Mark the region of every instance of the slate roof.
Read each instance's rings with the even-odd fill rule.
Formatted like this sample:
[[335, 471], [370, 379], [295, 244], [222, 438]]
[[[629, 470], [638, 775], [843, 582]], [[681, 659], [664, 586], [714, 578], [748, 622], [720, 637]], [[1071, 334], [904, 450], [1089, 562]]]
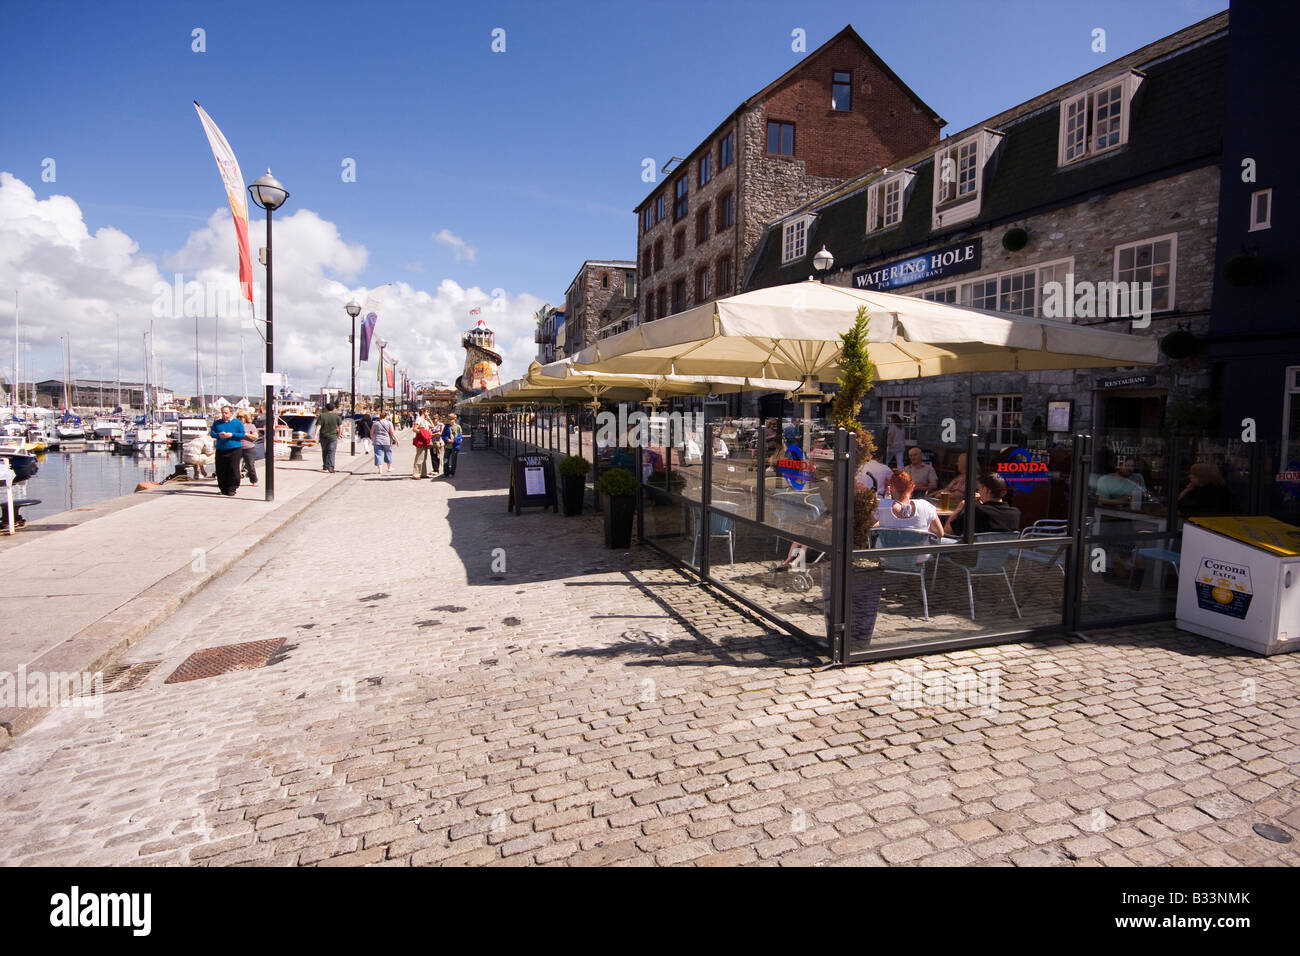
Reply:
[[[880, 179], [880, 169], [842, 185], [769, 225], [751, 262], [743, 289], [750, 290], [805, 279], [813, 273], [812, 257], [824, 244], [836, 257], [835, 271], [912, 254], [1000, 224], [1012, 225], [1030, 217], [1220, 161], [1222, 146], [1222, 120], [1226, 104], [1227, 13], [1210, 18], [944, 140], [947, 146], [984, 127], [1005, 134], [984, 171], [980, 214], [973, 219], [931, 230], [935, 146], [890, 165], [889, 170], [913, 169], [917, 174], [899, 226], [866, 236], [868, 188]], [[1118, 149], [1069, 167], [1057, 168], [1059, 104], [1063, 98], [1123, 73], [1135, 68], [1145, 76], [1132, 101], [1128, 143]], [[804, 213], [817, 214], [807, 237], [807, 256], [786, 266], [781, 265], [782, 223]]]

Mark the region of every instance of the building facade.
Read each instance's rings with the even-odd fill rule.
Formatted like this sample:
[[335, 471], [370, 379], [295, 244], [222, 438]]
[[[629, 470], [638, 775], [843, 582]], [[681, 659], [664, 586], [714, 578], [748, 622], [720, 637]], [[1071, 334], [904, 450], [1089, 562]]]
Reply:
[[[771, 223], [750, 264], [746, 289], [806, 280], [813, 274], [812, 255], [824, 245], [837, 260], [823, 281], [1158, 338], [1180, 329], [1202, 337], [1210, 327], [1222, 152], [1221, 139], [1228, 51], [1226, 12], [1168, 37], [843, 186]], [[1204, 357], [1162, 357], [1156, 367], [1137, 369], [954, 374], [905, 382], [879, 382], [864, 404], [864, 420], [877, 429], [895, 413], [904, 421], [907, 440], [941, 456], [956, 456], [972, 426], [988, 448], [1064, 440], [1071, 433], [1088, 430], [1116, 449], [1140, 434], [1158, 433], [1186, 402], [1204, 401], [1212, 382]], [[961, 423], [957, 443], [942, 436], [948, 419]]]
[[556, 357], [570, 356], [597, 340], [599, 330], [636, 309], [638, 277], [635, 262], [624, 260], [587, 260], [581, 267], [565, 293], [563, 354]]
[[537, 361], [544, 365], [563, 357], [564, 325], [564, 312], [546, 303], [535, 314], [536, 321], [535, 342], [538, 346]]
[[743, 103], [662, 179], [636, 208], [640, 296], [637, 307], [638, 321], [650, 321], [741, 290], [744, 264], [762, 238], [767, 223], [854, 176], [936, 143], [944, 121], [899, 79], [850, 26], [846, 28], [791, 69]]

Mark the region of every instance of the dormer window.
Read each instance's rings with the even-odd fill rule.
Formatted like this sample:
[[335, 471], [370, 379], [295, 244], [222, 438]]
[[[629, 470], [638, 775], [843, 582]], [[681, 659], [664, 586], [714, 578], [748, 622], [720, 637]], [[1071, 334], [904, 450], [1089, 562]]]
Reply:
[[787, 264], [798, 260], [804, 257], [807, 251], [807, 239], [808, 231], [815, 216], [811, 215], [805, 215], [789, 221], [783, 226], [782, 265]]
[[936, 153], [934, 161], [933, 229], [976, 218], [980, 210], [984, 169], [1004, 134], [988, 129], [983, 129], [973, 135], [945, 145]]
[[1128, 141], [1132, 98], [1142, 80], [1142, 74], [1131, 72], [1123, 76], [1112, 79], [1093, 88], [1062, 100], [1060, 107], [1058, 166], [1065, 166], [1120, 147]]
[[901, 223], [903, 211], [916, 173], [910, 170], [891, 172], [886, 170], [883, 179], [869, 188], [868, 197], [867, 232], [872, 233], [893, 227]]

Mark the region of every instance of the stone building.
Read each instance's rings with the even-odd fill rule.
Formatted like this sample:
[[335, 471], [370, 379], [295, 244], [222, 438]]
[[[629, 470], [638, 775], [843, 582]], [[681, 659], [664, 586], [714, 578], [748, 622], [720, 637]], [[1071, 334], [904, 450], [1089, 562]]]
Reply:
[[563, 355], [557, 347], [556, 358], [566, 357], [595, 342], [598, 330], [622, 318], [636, 307], [637, 295], [637, 274], [635, 262], [624, 260], [586, 260], [566, 290], [563, 327], [564, 331]]
[[936, 143], [943, 120], [913, 93], [851, 28], [847, 27], [738, 107], [657, 184], [636, 208], [641, 294], [637, 307], [638, 321], [650, 321], [741, 290], [742, 269], [770, 221], [856, 175]]
[[[823, 281], [1160, 338], [1181, 327], [1200, 337], [1208, 330], [1213, 288], [1226, 70], [1228, 14], [1206, 19], [923, 149], [881, 166], [770, 223], [750, 264], [746, 290], [806, 280], [814, 273], [813, 255], [824, 246], [836, 259]], [[1204, 402], [1211, 384], [1204, 359], [1163, 357], [1155, 368], [1001, 373], [961, 373], [904, 382], [881, 382], [867, 396], [862, 416], [876, 432], [895, 413], [903, 419], [908, 440], [945, 459], [955, 456], [972, 424], [990, 450], [1033, 441], [1048, 443], [1084, 429], [1117, 449], [1140, 434], [1157, 434], [1169, 418], [1171, 401]], [[959, 422], [958, 443], [942, 440], [944, 419]], [[770, 415], [781, 405], [778, 395], [757, 408]]]

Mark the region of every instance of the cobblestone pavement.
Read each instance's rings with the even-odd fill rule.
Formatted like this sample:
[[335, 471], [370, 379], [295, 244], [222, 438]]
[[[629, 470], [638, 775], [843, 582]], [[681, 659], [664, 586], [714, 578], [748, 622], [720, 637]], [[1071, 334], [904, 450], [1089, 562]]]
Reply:
[[[1265, 659], [1161, 626], [827, 670], [801, 645], [692, 584], [641, 548], [628, 555], [603, 550], [598, 519], [505, 514], [502, 459], [482, 451], [462, 455], [459, 477], [429, 482], [357, 476], [248, 556], [132, 649], [130, 662], [161, 661], [136, 688], [107, 695], [102, 717], [58, 709], [0, 755], [0, 864], [392, 865], [451, 864], [1297, 864], [1297, 844], [1272, 843], [1251, 830], [1263, 821], [1300, 833], [1300, 654]], [[204, 647], [285, 637], [267, 666], [179, 683], [164, 681], [189, 654]], [[901, 675], [930, 689], [910, 702]]]

